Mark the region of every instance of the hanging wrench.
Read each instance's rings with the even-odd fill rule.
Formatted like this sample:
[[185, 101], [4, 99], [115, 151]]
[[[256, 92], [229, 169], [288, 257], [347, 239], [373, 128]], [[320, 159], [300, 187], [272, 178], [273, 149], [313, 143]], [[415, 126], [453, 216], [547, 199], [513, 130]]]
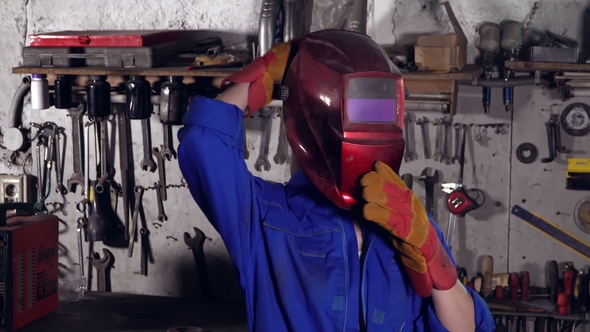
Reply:
[[452, 120], [450, 116], [446, 116], [442, 118], [441, 123], [443, 132], [442, 147], [442, 151], [441, 162], [442, 162], [448, 165], [451, 163], [451, 158], [449, 157], [448, 148], [448, 141], [449, 133], [448, 129], [449, 129], [452, 122]]
[[97, 271], [97, 276], [98, 292], [110, 292], [110, 280], [109, 271], [112, 266], [112, 263], [114, 259], [112, 252], [105, 248], [103, 248], [104, 257], [101, 259], [99, 254], [95, 252], [90, 257], [90, 262]]
[[168, 219], [165, 213], [164, 208], [163, 201], [161, 195], [160, 185], [158, 183], [154, 183], [154, 185], [156, 189], [157, 198], [158, 210], [158, 219], [160, 222], [167, 221]]
[[152, 148], [151, 137], [150, 122], [150, 118], [145, 119], [141, 119], [142, 125], [143, 152], [143, 158], [140, 163], [142, 170], [146, 171], [155, 172], [157, 166], [152, 157]]
[[430, 145], [429, 136], [427, 131], [428, 129], [427, 125], [429, 121], [427, 117], [423, 117], [421, 118], [416, 120], [416, 122], [421, 128], [421, 133], [423, 144], [424, 153], [425, 159], [430, 159]]
[[84, 158], [82, 150], [82, 146], [83, 142], [81, 138], [82, 130], [82, 118], [85, 113], [84, 103], [79, 103], [78, 107], [66, 109], [72, 121], [72, 136], [73, 152], [72, 156], [73, 162], [73, 172], [68, 179], [67, 186], [70, 192], [74, 192], [77, 186], [84, 187], [84, 176], [82, 166], [84, 163]]
[[452, 162], [454, 165], [456, 161], [460, 161], [461, 160], [460, 153], [460, 147], [462, 144], [462, 142], [460, 142], [461, 138], [461, 131], [462, 125], [458, 123], [454, 123], [453, 127], [455, 131], [455, 136], [454, 143], [455, 141], [454, 151], [454, 155], [452, 158]]
[[140, 274], [144, 276], [147, 276], [148, 269], [147, 268], [149, 252], [149, 237], [150, 233], [148, 229], [143, 227], [140, 231], [141, 241], [140, 270]]
[[142, 203], [142, 198], [145, 191], [145, 188], [139, 185], [134, 187], [134, 190], [136, 195], [135, 200], [135, 204], [131, 224], [131, 232], [129, 236], [130, 239], [128, 249], [128, 254], [127, 252], [128, 257], [132, 257], [134, 245], [137, 226], [139, 216]]
[[107, 146], [108, 142], [107, 131], [107, 118], [105, 117], [100, 119], [100, 132], [99, 136], [100, 146], [100, 176], [95, 186], [96, 193], [104, 193], [105, 184], [108, 179], [107, 164]]
[[275, 111], [275, 107], [264, 107], [259, 111], [261, 119], [261, 141], [259, 154], [258, 158], [255, 163], [255, 168], [258, 172], [262, 171], [262, 166], [267, 172], [270, 168], [270, 163], [268, 159], [269, 145], [270, 141], [271, 127], [272, 116]]
[[153, 147], [152, 152], [153, 150], [153, 154], [156, 158], [157, 162], [157, 167], [159, 171], [159, 183], [158, 183], [160, 195], [162, 201], [166, 201], [167, 199], [166, 181], [166, 177], [163, 152], [159, 151], [161, 150], [156, 147]]
[[61, 127], [58, 127], [54, 136], [55, 141], [54, 146], [55, 144], [55, 163], [56, 167], [55, 168], [57, 184], [56, 187], [56, 192], [62, 195], [69, 193], [67, 189], [63, 183], [63, 163], [64, 159], [61, 152], [61, 144], [60, 135], [65, 135], [65, 128]]
[[213, 300], [214, 296], [211, 288], [209, 280], [204, 252], [203, 247], [204, 243], [207, 238], [203, 231], [196, 227], [192, 227], [196, 235], [192, 238], [188, 232], [184, 232], [184, 241], [187, 246], [191, 249], [193, 253], [193, 257], [196, 265], [197, 272], [201, 286], [204, 300]]
[[413, 138], [411, 136], [411, 132], [410, 128], [412, 125], [412, 118], [410, 113], [406, 113], [404, 116], [404, 127], [405, 149], [404, 158], [405, 162], [409, 162], [414, 160], [414, 151], [412, 150], [413, 146], [412, 142]]
[[245, 160], [249, 159], [249, 155], [250, 155], [248, 148], [247, 141], [247, 136], [245, 128], [244, 131], [244, 135], [243, 154]]
[[280, 118], [279, 141], [278, 142], [277, 151], [273, 159], [276, 164], [280, 165], [284, 164], [286, 160], [285, 153], [285, 145], [286, 137], [284, 119], [284, 114], [282, 110], [281, 109], [280, 114], [279, 113]]
[[441, 139], [442, 134], [442, 130], [441, 127], [443, 126], [440, 119], [434, 119], [434, 124], [436, 128], [435, 149], [435, 151], [433, 155], [433, 160], [437, 161], [441, 161], [442, 156], [441, 149], [442, 137]]

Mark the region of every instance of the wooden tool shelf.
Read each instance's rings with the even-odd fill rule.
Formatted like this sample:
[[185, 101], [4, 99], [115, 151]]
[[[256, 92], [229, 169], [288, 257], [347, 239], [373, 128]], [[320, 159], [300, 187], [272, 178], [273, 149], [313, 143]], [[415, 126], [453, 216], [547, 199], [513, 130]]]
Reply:
[[404, 84], [409, 93], [446, 93], [450, 94], [450, 115], [456, 114], [457, 101], [458, 97], [458, 82], [464, 80], [470, 81], [480, 77], [483, 73], [483, 69], [480, 65], [469, 64], [464, 67], [463, 70], [457, 72], [441, 73], [426, 71], [403, 73]]
[[64, 75], [75, 76], [76, 85], [85, 85], [89, 75], [104, 75], [112, 86], [117, 84], [124, 83], [124, 77], [133, 75], [144, 76], [151, 83], [158, 81], [163, 77], [172, 76], [181, 76], [185, 77], [185, 83], [191, 83], [200, 78], [226, 77], [241, 70], [241, 67], [213, 68], [188, 70], [186, 65], [181, 67], [136, 68], [116, 68], [94, 67], [73, 67], [69, 68], [57, 67], [16, 67], [11, 69], [13, 74], [46, 74], [48, 77], [48, 81], [52, 82], [56, 75]]
[[590, 72], [590, 63], [571, 63], [549, 62], [541, 62], [519, 61], [505, 61], [505, 67], [512, 70], [522, 72]]

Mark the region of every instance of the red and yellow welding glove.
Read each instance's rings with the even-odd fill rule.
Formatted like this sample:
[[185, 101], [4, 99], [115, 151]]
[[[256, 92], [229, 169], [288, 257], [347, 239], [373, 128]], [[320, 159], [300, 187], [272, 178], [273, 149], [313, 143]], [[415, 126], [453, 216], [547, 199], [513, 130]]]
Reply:
[[363, 197], [367, 202], [363, 208], [364, 218], [380, 225], [393, 235], [392, 242], [395, 248], [399, 251], [402, 263], [405, 267], [414, 290], [420, 297], [430, 297], [433, 288], [444, 290], [450, 289], [456, 284], [457, 278], [456, 269], [437, 235], [436, 231], [418, 197], [408, 188], [400, 177], [387, 165], [379, 161], [374, 164], [374, 170], [364, 175], [360, 181], [363, 188]]
[[222, 92], [229, 82], [238, 83], [251, 83], [249, 90], [248, 101], [248, 110], [246, 116], [251, 115], [272, 101], [274, 86], [282, 83], [292, 51], [295, 51], [297, 39], [293, 41], [276, 45], [268, 52], [263, 56], [258, 58], [239, 72], [225, 79], [221, 84]]

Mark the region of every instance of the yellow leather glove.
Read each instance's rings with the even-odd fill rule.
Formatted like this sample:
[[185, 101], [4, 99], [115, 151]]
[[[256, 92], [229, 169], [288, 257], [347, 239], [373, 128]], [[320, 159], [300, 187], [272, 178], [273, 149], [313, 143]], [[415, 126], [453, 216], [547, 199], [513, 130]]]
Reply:
[[402, 263], [405, 267], [415, 292], [420, 296], [429, 297], [433, 287], [443, 290], [452, 288], [457, 280], [457, 272], [453, 264], [428, 217], [426, 212], [419, 199], [406, 185], [400, 177], [387, 165], [377, 160], [374, 166], [374, 170], [362, 176], [360, 182], [363, 189], [363, 197], [367, 202], [363, 208], [363, 215], [365, 219], [376, 223], [383, 227], [393, 236], [392, 243], [400, 254]]
[[296, 51], [293, 45], [296, 45], [297, 40], [292, 41], [275, 45], [272, 49], [263, 56], [258, 58], [239, 72], [225, 79], [221, 84], [222, 90], [229, 82], [240, 83], [251, 83], [249, 90], [248, 103], [248, 111], [245, 116], [251, 115], [272, 101], [274, 86], [282, 83], [292, 51]]

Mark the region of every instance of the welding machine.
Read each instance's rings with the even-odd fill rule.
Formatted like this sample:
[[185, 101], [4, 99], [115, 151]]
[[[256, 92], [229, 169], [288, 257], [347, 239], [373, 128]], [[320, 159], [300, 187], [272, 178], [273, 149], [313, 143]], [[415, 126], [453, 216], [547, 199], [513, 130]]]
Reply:
[[59, 220], [56, 216], [48, 215], [35, 215], [33, 203], [6, 203], [0, 205], [0, 331], [14, 331], [51, 312], [57, 310], [58, 304], [58, 238]]

